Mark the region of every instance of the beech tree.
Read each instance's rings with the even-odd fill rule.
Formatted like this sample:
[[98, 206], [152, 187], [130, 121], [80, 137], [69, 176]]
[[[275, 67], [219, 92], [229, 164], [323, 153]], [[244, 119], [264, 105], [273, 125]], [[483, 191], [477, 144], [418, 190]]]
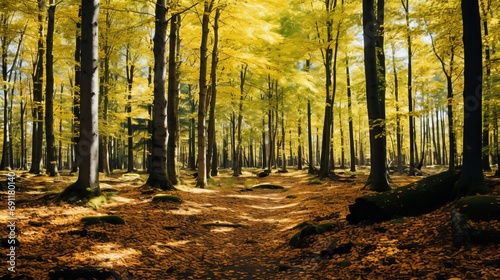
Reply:
[[[369, 123], [371, 166], [370, 177], [367, 185], [370, 189], [378, 191], [384, 191], [389, 189], [386, 168], [386, 155], [385, 120], [383, 108], [385, 105], [379, 91], [381, 87], [385, 87], [384, 82], [379, 79], [379, 68], [383, 68], [377, 61], [378, 56], [376, 52], [383, 52], [383, 49], [376, 50], [377, 44], [380, 44], [379, 49], [382, 44], [378, 43], [379, 38], [380, 27], [383, 26], [383, 5], [378, 4], [378, 20], [374, 16], [374, 0], [363, 0], [363, 26], [365, 70], [366, 93]], [[376, 27], [375, 22], [378, 23]]]
[[99, 149], [98, 122], [99, 87], [98, 30], [99, 0], [82, 0], [81, 7], [82, 14], [81, 33], [81, 80], [80, 125], [80, 135], [78, 145], [80, 159], [78, 179], [74, 184], [68, 187], [59, 195], [59, 199], [71, 201], [100, 195], [98, 164]]
[[167, 106], [165, 82], [166, 76], [166, 52], [167, 8], [165, 0], [157, 0], [155, 8], [155, 33], [153, 41], [154, 65], [154, 91], [153, 110], [152, 133], [152, 150], [150, 174], [146, 184], [147, 185], [166, 190], [169, 189], [175, 189], [167, 177], [167, 167], [166, 163], [167, 155], [167, 140], [168, 136], [167, 129]]
[[53, 45], [55, 17], [56, 4], [55, 4], [54, 0], [50, 0], [48, 10], [48, 22], [46, 42], [46, 83], [45, 92], [46, 96], [45, 111], [46, 143], [47, 151], [47, 171], [51, 177], [58, 175], [57, 162], [57, 154], [54, 135], [54, 77]]
[[463, 93], [464, 103], [464, 108], [463, 159], [463, 169], [459, 179], [455, 185], [455, 191], [458, 197], [465, 195], [470, 195], [487, 193], [491, 191], [485, 184], [482, 169], [482, 81], [483, 74], [481, 23], [479, 9], [479, 5], [477, 0], [462, 0], [461, 5], [462, 9], [463, 29], [464, 59], [465, 66], [464, 73], [464, 89]]

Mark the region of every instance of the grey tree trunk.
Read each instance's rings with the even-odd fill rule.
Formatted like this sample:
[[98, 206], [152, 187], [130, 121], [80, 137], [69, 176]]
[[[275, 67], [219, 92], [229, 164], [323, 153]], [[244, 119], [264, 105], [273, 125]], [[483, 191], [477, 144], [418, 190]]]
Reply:
[[[213, 168], [212, 160], [216, 160], [215, 155], [213, 152], [215, 148], [216, 144], [215, 116], [215, 112], [217, 93], [217, 76], [218, 54], [219, 28], [219, 24], [220, 10], [216, 8], [214, 21], [213, 26], [214, 33], [212, 54], [211, 71], [210, 77], [211, 79], [211, 88], [209, 107], [210, 107], [209, 114], [208, 135], [207, 158], [207, 176], [217, 176], [217, 168]], [[210, 173], [210, 169], [212, 169]]]
[[206, 187], [207, 181], [207, 176], [206, 169], [207, 171], [206, 152], [206, 134], [205, 132], [206, 120], [207, 84], [207, 51], [209, 28], [210, 13], [211, 13], [214, 2], [214, 0], [204, 0], [204, 7], [202, 19], [202, 35], [200, 49], [200, 57], [199, 94], [198, 121], [198, 176], [196, 186], [202, 188]]
[[127, 98], [128, 102], [127, 107], [127, 138], [128, 142], [127, 153], [127, 172], [134, 172], [134, 159], [133, 148], [134, 144], [133, 137], [133, 130], [131, 112], [132, 114], [132, 104], [131, 106], [132, 92], [135, 70], [135, 66], [130, 60], [130, 54], [129, 45], [127, 45], [126, 54], [126, 67], [127, 89]]
[[41, 171], [42, 152], [43, 132], [43, 108], [42, 104], [43, 100], [43, 74], [44, 69], [43, 64], [44, 51], [45, 49], [43, 40], [44, 36], [44, 7], [45, 9], [44, 0], [38, 0], [38, 23], [39, 27], [38, 50], [36, 60], [34, 63], [33, 76], [33, 119], [32, 142], [32, 154], [31, 167], [28, 173], [39, 174]]
[[81, 72], [81, 35], [80, 31], [81, 27], [81, 8], [80, 6], [76, 26], [77, 31], [76, 32], [75, 47], [74, 58], [75, 66], [74, 64], [75, 75], [73, 89], [73, 140], [72, 138], [73, 144], [72, 145], [74, 158], [72, 163], [71, 172], [77, 172], [80, 160], [78, 148], [80, 129], [80, 100]]
[[47, 170], [49, 176], [53, 177], [58, 175], [57, 162], [57, 153], [55, 144], [54, 129], [54, 92], [53, 45], [55, 14], [56, 6], [53, 0], [49, 0], [48, 17], [48, 22], [46, 42], [46, 88], [45, 117], [46, 136]]
[[153, 113], [152, 138], [152, 151], [150, 175], [146, 183], [148, 185], [165, 190], [174, 188], [172, 184], [167, 177], [167, 168], [166, 164], [167, 154], [167, 140], [168, 136], [167, 129], [167, 106], [165, 82], [166, 78], [166, 37], [167, 21], [166, 19], [167, 9], [165, 0], [157, 0], [155, 10], [155, 33], [153, 41], [154, 65], [154, 90]]

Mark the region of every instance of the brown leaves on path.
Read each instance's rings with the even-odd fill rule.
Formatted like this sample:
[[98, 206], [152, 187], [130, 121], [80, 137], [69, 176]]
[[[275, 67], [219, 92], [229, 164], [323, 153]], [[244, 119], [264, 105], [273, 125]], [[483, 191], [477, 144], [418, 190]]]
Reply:
[[[355, 178], [319, 181], [304, 171], [294, 171], [284, 174], [273, 173], [263, 179], [248, 171], [236, 179], [227, 171], [212, 180], [208, 189], [193, 188], [195, 181], [187, 172], [183, 174], [179, 190], [167, 193], [180, 197], [183, 202], [150, 202], [159, 191], [146, 191], [140, 187], [147, 178], [145, 174], [134, 176], [118, 174], [101, 179], [101, 187], [111, 195], [111, 202], [96, 210], [87, 207], [52, 203], [52, 196], [76, 179], [70, 176], [63, 176], [56, 179], [42, 176], [21, 179], [18, 183], [22, 190], [18, 192], [17, 218], [18, 238], [21, 245], [16, 253], [17, 275], [26, 275], [38, 279], [47, 279], [50, 272], [60, 268], [78, 268], [88, 266], [111, 268], [125, 279], [446, 279], [454, 277], [461, 279], [495, 279], [500, 277], [500, 245], [488, 244], [478, 245], [470, 244], [460, 249], [452, 248], [451, 240], [449, 205], [419, 217], [403, 218], [372, 225], [349, 225], [345, 220], [349, 205], [358, 197], [368, 192], [360, 190], [366, 180], [366, 175], [358, 173]], [[332, 231], [306, 237], [307, 247], [296, 250], [288, 245], [289, 240], [304, 224], [316, 224], [320, 222], [329, 222], [337, 224]], [[124, 225], [102, 223], [87, 226], [80, 222], [82, 216], [117, 215], [126, 220]], [[351, 242], [353, 246], [349, 252], [325, 257], [319, 254], [333, 243], [340, 244]], [[250, 189], [255, 185], [264, 183], [283, 185], [285, 190]], [[419, 178], [394, 176], [393, 180], [402, 185]], [[500, 230], [498, 222], [474, 225]], [[7, 214], [5, 206], [0, 213], [3, 224], [7, 223]]]

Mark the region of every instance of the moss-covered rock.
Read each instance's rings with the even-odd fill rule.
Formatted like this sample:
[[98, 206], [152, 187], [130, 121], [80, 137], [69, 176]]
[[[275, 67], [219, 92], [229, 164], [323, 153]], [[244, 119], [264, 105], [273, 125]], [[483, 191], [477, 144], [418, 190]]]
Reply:
[[280, 189], [286, 189], [283, 186], [279, 185], [272, 184], [268, 183], [262, 183], [264, 184], [259, 184], [252, 187], [254, 189], [271, 189], [275, 190]]
[[180, 197], [172, 195], [162, 194], [158, 194], [153, 197], [152, 202], [173, 202], [178, 203], [182, 202], [182, 199]]
[[471, 196], [465, 197], [455, 202], [455, 205], [458, 211], [469, 219], [472, 220], [488, 221], [495, 220], [500, 220], [500, 196], [492, 195], [477, 195], [475, 196]]
[[107, 215], [105, 216], [87, 216], [82, 218], [81, 220], [85, 225], [89, 225], [98, 224], [102, 222], [113, 224], [125, 224], [125, 221], [120, 216], [112, 215]]

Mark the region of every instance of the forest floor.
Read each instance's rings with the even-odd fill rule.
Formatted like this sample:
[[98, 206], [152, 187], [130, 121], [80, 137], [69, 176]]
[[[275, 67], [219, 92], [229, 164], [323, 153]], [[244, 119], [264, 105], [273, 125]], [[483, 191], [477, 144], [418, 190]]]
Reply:
[[[49, 279], [49, 273], [62, 268], [103, 267], [112, 269], [125, 279], [500, 279], [500, 246], [492, 244], [474, 245], [468, 244], [458, 250], [452, 246], [450, 223], [450, 203], [431, 213], [415, 217], [402, 218], [370, 225], [350, 225], [345, 220], [349, 205], [358, 197], [369, 192], [360, 189], [367, 180], [367, 170], [356, 172], [352, 179], [347, 172], [338, 180], [320, 180], [304, 171], [291, 170], [287, 173], [274, 173], [264, 178], [257, 178], [257, 170], [245, 171], [241, 177], [231, 177], [229, 170], [222, 170], [220, 176], [215, 177], [206, 189], [194, 188], [195, 180], [188, 171], [183, 171], [179, 190], [170, 192], [150, 191], [141, 188], [147, 178], [145, 174], [126, 174], [118, 172], [100, 179], [100, 187], [111, 196], [110, 202], [95, 210], [89, 207], [53, 203], [56, 194], [76, 180], [75, 176], [68, 174], [54, 178], [30, 175], [17, 171], [16, 211], [19, 246], [16, 251], [16, 275], [30, 276], [25, 279]], [[304, 248], [293, 248], [287, 243], [305, 222], [313, 224], [326, 221], [336, 224], [332, 231], [310, 236], [306, 239], [308, 246]], [[124, 225], [100, 224], [86, 226], [80, 220], [84, 215], [120, 215], [125, 221]], [[352, 244], [351, 251], [328, 258], [320, 253], [333, 243], [344, 244]], [[6, 201], [7, 192], [2, 190], [1, 237], [7, 236], [8, 215]], [[152, 202], [152, 197], [160, 192], [179, 196], [183, 203], [165, 202]], [[8, 249], [2, 247], [0, 279], [9, 279], [6, 262]], [[254, 185], [265, 182], [282, 185], [285, 190], [247, 189]], [[392, 175], [393, 180], [399, 187], [422, 178]], [[499, 221], [473, 225], [500, 230]], [[500, 180], [488, 177], [488, 182], [495, 185], [495, 192], [500, 194]], [[439, 168], [423, 169], [428, 174], [440, 172]]]

